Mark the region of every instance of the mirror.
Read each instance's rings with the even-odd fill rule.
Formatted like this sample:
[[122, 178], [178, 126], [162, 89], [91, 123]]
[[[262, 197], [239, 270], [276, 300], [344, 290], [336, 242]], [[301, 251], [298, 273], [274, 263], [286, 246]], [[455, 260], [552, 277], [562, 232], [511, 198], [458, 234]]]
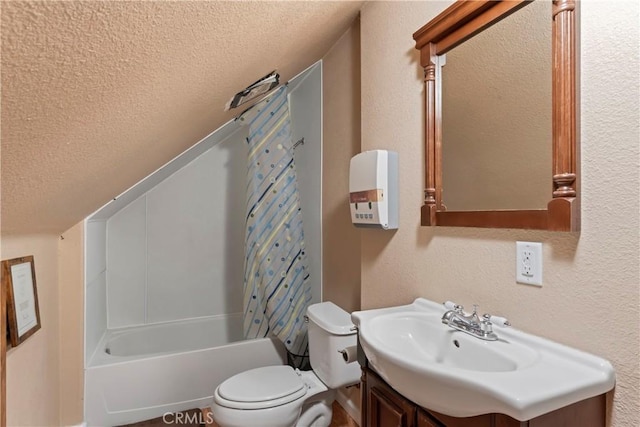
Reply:
[[579, 216], [577, 118], [576, 7], [575, 0], [537, 1], [458, 1], [416, 32], [414, 36], [425, 72], [425, 198], [421, 216], [423, 225], [542, 229], [562, 231], [579, 231]]
[[442, 171], [443, 203], [450, 211], [463, 211], [505, 209], [546, 209], [551, 183], [551, 38], [551, 1], [536, 1], [439, 57], [438, 61], [442, 84]]

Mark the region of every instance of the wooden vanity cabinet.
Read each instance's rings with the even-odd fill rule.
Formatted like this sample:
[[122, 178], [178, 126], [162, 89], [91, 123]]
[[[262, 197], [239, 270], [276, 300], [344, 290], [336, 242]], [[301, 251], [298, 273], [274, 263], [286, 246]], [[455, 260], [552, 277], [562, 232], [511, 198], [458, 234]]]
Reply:
[[365, 426], [414, 427], [416, 415], [416, 406], [411, 402], [403, 398], [399, 394], [390, 391], [388, 387], [384, 387], [385, 383], [380, 385], [373, 385], [367, 389], [368, 407], [368, 420]]
[[503, 414], [487, 414], [464, 418], [458, 418], [445, 415], [420, 407], [398, 393], [373, 371], [368, 368], [363, 368], [362, 383], [362, 414], [361, 427], [557, 427], [605, 427], [605, 394], [597, 396], [565, 407], [528, 421], [522, 422]]

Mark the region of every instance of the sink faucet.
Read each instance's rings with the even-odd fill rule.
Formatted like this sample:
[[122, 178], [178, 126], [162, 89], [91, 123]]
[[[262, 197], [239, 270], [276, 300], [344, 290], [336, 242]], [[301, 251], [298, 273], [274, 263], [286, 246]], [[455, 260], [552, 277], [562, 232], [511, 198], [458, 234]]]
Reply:
[[448, 325], [452, 328], [469, 334], [481, 339], [490, 341], [494, 341], [499, 338], [493, 330], [493, 323], [503, 326], [510, 326], [509, 320], [501, 317], [484, 314], [481, 319], [477, 313], [477, 305], [473, 304], [473, 312], [469, 314], [465, 313], [462, 306], [451, 302], [445, 302], [445, 307], [449, 308], [442, 317], [442, 323]]

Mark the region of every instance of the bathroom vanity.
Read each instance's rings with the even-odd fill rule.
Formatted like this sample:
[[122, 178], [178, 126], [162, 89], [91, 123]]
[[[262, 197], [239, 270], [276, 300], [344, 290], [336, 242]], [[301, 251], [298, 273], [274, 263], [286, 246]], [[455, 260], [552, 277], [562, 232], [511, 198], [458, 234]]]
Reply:
[[403, 396], [391, 387], [370, 368], [363, 367], [362, 384], [362, 414], [361, 427], [541, 427], [564, 426], [587, 427], [601, 427], [605, 425], [605, 394], [590, 398], [523, 422], [503, 414], [496, 413], [460, 418], [441, 414], [419, 406]]
[[615, 371], [608, 361], [597, 356], [511, 327], [506, 319], [486, 314], [478, 317], [475, 305], [472, 313], [465, 312], [463, 307], [451, 302], [441, 304], [418, 297], [413, 304], [354, 312], [350, 318], [358, 330], [358, 361], [362, 369], [362, 427], [525, 427], [596, 427], [606, 425], [606, 394], [615, 387]]

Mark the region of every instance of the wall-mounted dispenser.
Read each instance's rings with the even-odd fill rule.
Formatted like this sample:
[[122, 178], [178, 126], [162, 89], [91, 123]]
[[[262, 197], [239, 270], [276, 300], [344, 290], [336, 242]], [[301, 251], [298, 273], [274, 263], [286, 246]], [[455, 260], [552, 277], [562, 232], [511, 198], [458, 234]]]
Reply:
[[398, 153], [386, 150], [373, 150], [359, 153], [351, 159], [349, 184], [350, 190], [350, 211], [353, 224], [360, 227], [367, 227], [387, 229], [398, 229]]

